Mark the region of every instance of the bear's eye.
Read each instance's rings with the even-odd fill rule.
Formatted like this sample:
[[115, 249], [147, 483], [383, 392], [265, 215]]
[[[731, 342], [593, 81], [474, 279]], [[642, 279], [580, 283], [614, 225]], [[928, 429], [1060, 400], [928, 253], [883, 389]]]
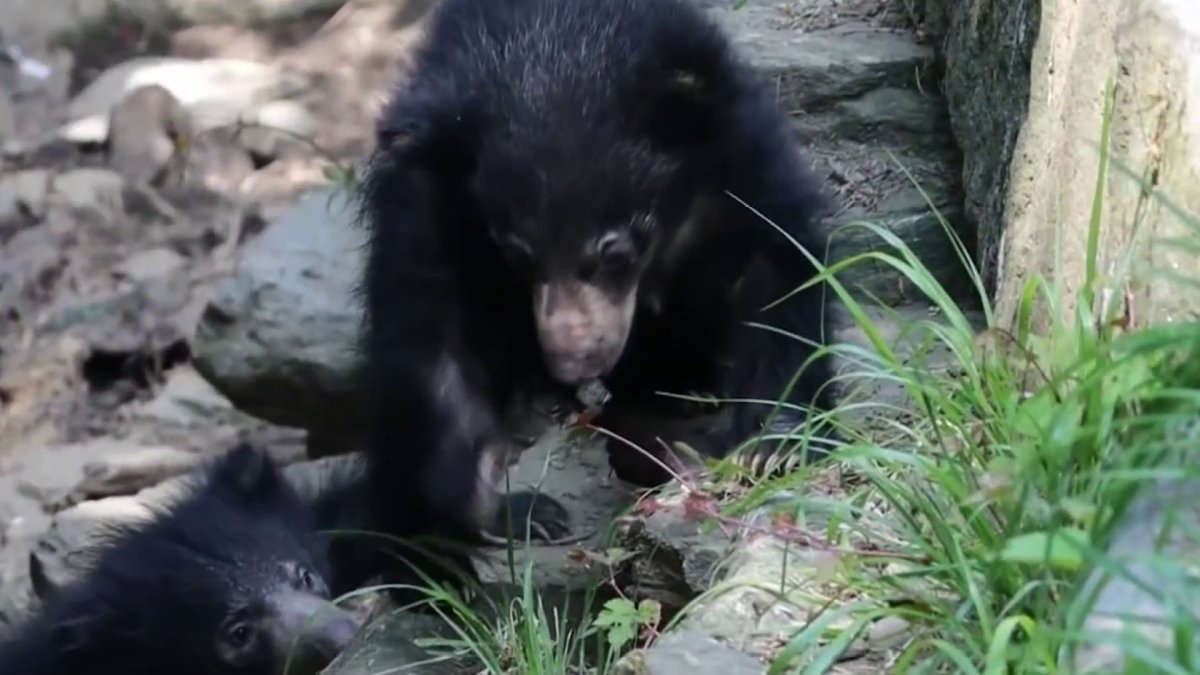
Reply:
[[220, 644], [219, 652], [223, 660], [227, 663], [236, 665], [245, 663], [247, 659], [251, 659], [256, 650], [258, 635], [258, 631], [254, 625], [242, 619], [235, 619], [226, 623], [222, 628], [218, 636]]
[[625, 233], [613, 232], [605, 235], [598, 240], [596, 246], [596, 255], [600, 268], [606, 271], [623, 271], [634, 264], [636, 260], [636, 251], [632, 241]]
[[244, 648], [250, 642], [252, 635], [252, 630], [248, 625], [239, 623], [231, 626], [228, 630], [226, 635], [226, 639], [230, 646], [236, 649]]
[[218, 649], [222, 659], [231, 664], [241, 663], [252, 656], [256, 649], [259, 636], [259, 629], [245, 607], [231, 612], [221, 624], [217, 632]]

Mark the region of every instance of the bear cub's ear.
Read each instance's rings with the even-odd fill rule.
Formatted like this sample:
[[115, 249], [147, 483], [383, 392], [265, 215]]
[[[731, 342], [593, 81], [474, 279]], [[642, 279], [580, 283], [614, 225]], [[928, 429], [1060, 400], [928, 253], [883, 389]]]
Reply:
[[244, 442], [238, 444], [224, 456], [218, 460], [212, 470], [212, 485], [228, 489], [248, 503], [252, 503], [273, 500], [286, 492], [287, 485], [277, 465], [265, 450]]
[[430, 113], [418, 120], [393, 120], [377, 129], [377, 152], [386, 156], [399, 165], [439, 172], [453, 172], [463, 176], [469, 174], [477, 164], [483, 133], [476, 115], [464, 110], [447, 110]]
[[713, 100], [710, 84], [702, 71], [686, 67], [657, 67], [644, 77], [639, 97], [641, 104], [640, 120], [644, 130], [654, 142], [668, 148], [680, 148], [702, 144], [719, 133], [717, 109], [719, 103]]

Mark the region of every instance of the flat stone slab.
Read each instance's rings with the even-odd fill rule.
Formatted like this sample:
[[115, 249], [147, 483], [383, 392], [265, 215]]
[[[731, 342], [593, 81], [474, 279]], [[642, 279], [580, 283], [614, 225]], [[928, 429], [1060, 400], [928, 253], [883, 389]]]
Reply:
[[931, 48], [917, 43], [910, 34], [892, 29], [863, 26], [838, 26], [820, 30], [806, 31], [796, 26], [790, 14], [801, 13], [815, 2], [794, 2], [781, 4], [771, 0], [748, 0], [739, 6], [728, 0], [697, 0], [726, 30], [734, 44], [761, 73], [776, 80], [781, 101], [789, 108], [799, 109], [861, 94], [880, 87], [910, 84], [916, 74], [933, 66], [935, 55]]

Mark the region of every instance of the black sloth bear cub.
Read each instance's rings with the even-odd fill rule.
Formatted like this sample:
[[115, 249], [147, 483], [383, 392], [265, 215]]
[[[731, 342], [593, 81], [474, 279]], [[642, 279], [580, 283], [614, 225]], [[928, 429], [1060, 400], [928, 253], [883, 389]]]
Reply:
[[30, 621], [0, 640], [0, 673], [7, 675], [162, 675], [272, 675], [284, 673], [311, 675], [322, 668], [352, 640], [358, 625], [350, 613], [330, 604], [323, 544], [310, 538], [316, 532], [309, 505], [300, 500], [266, 454], [243, 444], [202, 471], [183, 495], [146, 523], [115, 527], [98, 550], [91, 569], [71, 586], [55, 594]]
[[[519, 381], [539, 372], [566, 388], [600, 379], [612, 400], [596, 422], [600, 427], [623, 411], [662, 408], [663, 392], [777, 401], [800, 372], [788, 398], [800, 407], [830, 408], [830, 363], [811, 357], [825, 337], [825, 290], [817, 284], [769, 306], [814, 277], [815, 269], [796, 244], [821, 257], [825, 244], [813, 222], [829, 204], [796, 148], [794, 132], [765, 81], [739, 60], [716, 25], [690, 0], [445, 0], [435, 8], [411, 73], [382, 115], [375, 149], [364, 175], [361, 208], [370, 235], [362, 287], [365, 304], [364, 373], [372, 411], [369, 450], [375, 525], [397, 536], [524, 532], [522, 520], [511, 524], [504, 514], [532, 518], [534, 534], [552, 538], [569, 531], [566, 511], [552, 499], [521, 491], [501, 500], [495, 483], [507, 452], [500, 416]], [[711, 432], [685, 441], [718, 458], [759, 431], [771, 405], [734, 404]], [[746, 326], [747, 320], [767, 324], [792, 335]], [[792, 412], [793, 427], [805, 413]]]

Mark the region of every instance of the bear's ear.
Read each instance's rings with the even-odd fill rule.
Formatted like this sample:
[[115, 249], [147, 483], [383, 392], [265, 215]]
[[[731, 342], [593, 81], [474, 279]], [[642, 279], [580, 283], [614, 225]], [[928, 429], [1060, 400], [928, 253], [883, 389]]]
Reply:
[[246, 443], [240, 443], [219, 459], [213, 468], [211, 481], [214, 486], [228, 490], [247, 503], [257, 503], [274, 500], [286, 492], [284, 479], [275, 463], [265, 450]]
[[640, 121], [645, 132], [657, 143], [669, 148], [684, 148], [704, 145], [720, 137], [725, 115], [725, 108], [732, 93], [722, 89], [729, 76], [722, 72], [725, 65], [722, 52], [710, 45], [679, 43], [672, 49], [669, 40], [658, 59], [644, 67], [640, 75], [635, 99], [638, 103]]
[[431, 110], [404, 120], [398, 120], [382, 126], [377, 131], [377, 154], [385, 156], [398, 165], [435, 172], [451, 172], [466, 176], [475, 168], [479, 152], [481, 129], [475, 117], [459, 110]]

